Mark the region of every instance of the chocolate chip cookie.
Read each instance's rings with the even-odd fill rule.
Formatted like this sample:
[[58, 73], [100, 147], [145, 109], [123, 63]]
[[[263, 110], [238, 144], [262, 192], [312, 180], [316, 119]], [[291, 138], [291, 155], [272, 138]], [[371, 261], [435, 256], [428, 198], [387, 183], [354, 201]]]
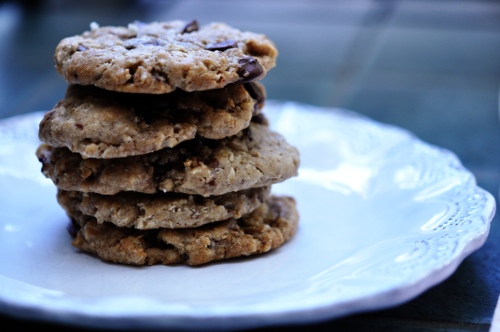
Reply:
[[298, 150], [292, 146], [278, 133], [271, 131], [268, 125], [252, 122], [249, 127], [235, 135], [219, 140], [211, 140], [198, 138], [183, 142], [173, 148], [167, 148], [145, 155], [111, 159], [83, 159], [80, 154], [73, 153], [66, 148], [56, 148], [43, 144], [37, 149], [37, 155], [42, 165], [42, 173], [52, 180], [59, 189], [74, 191], [93, 192], [111, 196], [121, 191], [133, 191], [145, 193], [168, 192], [175, 192], [205, 196], [222, 195], [229, 192], [272, 185], [297, 175], [300, 159]]
[[82, 223], [72, 243], [75, 247], [99, 257], [104, 261], [132, 265], [180, 264], [199, 265], [218, 260], [260, 254], [276, 249], [292, 238], [297, 229], [299, 216], [294, 199], [286, 196], [271, 196], [268, 200], [251, 213], [238, 219], [232, 218], [227, 220], [209, 224], [196, 228], [141, 230], [132, 228], [118, 227], [110, 223], [99, 224], [92, 218]]
[[266, 97], [264, 86], [259, 82], [275, 66], [278, 52], [272, 41], [264, 35], [235, 29], [224, 23], [213, 23], [200, 26], [197, 21], [179, 21], [132, 23], [127, 26], [102, 26], [92, 22], [89, 31], [64, 39], [57, 45], [54, 56], [56, 70], [68, 83], [65, 97], [46, 113], [40, 124], [38, 133], [41, 143], [36, 152], [44, 174], [57, 188], [57, 201], [71, 220], [74, 247], [108, 262], [138, 266], [179, 264], [198, 265], [216, 261], [265, 253], [281, 246], [293, 237], [298, 228], [299, 216], [296, 202], [292, 197], [271, 195], [271, 186], [297, 175], [300, 162], [300, 152], [280, 134], [271, 130], [263, 108]]
[[197, 135], [211, 139], [219, 139], [234, 135], [249, 126], [251, 117], [261, 112], [265, 99], [265, 88], [257, 82], [242, 84], [231, 84], [221, 89], [187, 93], [181, 90], [166, 94], [150, 95], [113, 92], [93, 87], [73, 85], [68, 87], [65, 98], [56, 104], [54, 108], [45, 115], [39, 126], [39, 140], [52, 146], [67, 147], [72, 151], [79, 153], [85, 158], [117, 158], [145, 154], [168, 147], [173, 147], [183, 141], [192, 139]]
[[104, 195], [71, 191], [58, 190], [57, 197], [59, 203], [71, 218], [77, 220], [80, 224], [92, 217], [99, 223], [110, 222], [119, 227], [132, 227], [138, 229], [177, 228], [189, 228], [196, 227], [212, 222], [234, 218], [238, 218], [253, 211], [267, 199], [270, 191], [269, 187], [248, 189], [219, 196], [204, 197], [196, 195], [177, 194], [173, 193], [145, 194], [133, 192], [124, 192], [113, 195]]
[[262, 79], [270, 69], [274, 68], [278, 52], [272, 41], [264, 35], [251, 32], [240, 31], [223, 23], [215, 23], [200, 25], [195, 21], [173, 21], [169, 22], [132, 23], [125, 27], [106, 26], [100, 27], [95, 23], [91, 24], [91, 29], [79, 35], [65, 38], [57, 45], [54, 56], [58, 73], [70, 84], [92, 85], [109, 90], [125, 92], [154, 94], [171, 92], [177, 89], [188, 91], [219, 89], [231, 83], [244, 83]]

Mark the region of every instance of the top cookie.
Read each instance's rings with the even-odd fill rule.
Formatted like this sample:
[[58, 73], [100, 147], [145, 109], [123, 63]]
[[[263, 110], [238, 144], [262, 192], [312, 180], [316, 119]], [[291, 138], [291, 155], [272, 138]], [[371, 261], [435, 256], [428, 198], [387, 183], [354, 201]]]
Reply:
[[91, 24], [91, 30], [79, 35], [63, 39], [56, 48], [54, 56], [58, 73], [70, 84], [92, 85], [109, 90], [124, 92], [157, 94], [170, 92], [178, 88], [187, 91], [218, 89], [235, 82], [244, 83], [263, 78], [270, 69], [274, 67], [278, 52], [273, 42], [263, 35], [250, 32], [243, 32], [222, 23], [214, 23], [198, 27], [198, 22], [170, 21], [172, 22], [132, 23], [127, 27], [99, 26], [95, 23]]

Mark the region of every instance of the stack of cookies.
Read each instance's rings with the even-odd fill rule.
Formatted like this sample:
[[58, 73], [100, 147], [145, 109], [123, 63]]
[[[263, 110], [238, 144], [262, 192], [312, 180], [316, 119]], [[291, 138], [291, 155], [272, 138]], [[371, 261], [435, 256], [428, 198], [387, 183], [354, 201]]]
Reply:
[[39, 126], [39, 137], [42, 142], [37, 151], [44, 175], [53, 181], [57, 189], [57, 200], [71, 219], [74, 227], [73, 245], [106, 261], [131, 265], [180, 264], [198, 265], [212, 261], [263, 253], [280, 246], [294, 235], [299, 220], [294, 198], [286, 196], [276, 196], [271, 193], [271, 186], [296, 175], [299, 164], [299, 152], [278, 133], [271, 131], [263, 110], [266, 94], [264, 86], [259, 82], [275, 64], [277, 53], [275, 46], [265, 35], [243, 32], [221, 23], [199, 26], [197, 22], [174, 21], [130, 24], [126, 27], [100, 27], [93, 22], [90, 30], [80, 35], [62, 39], [55, 51], [56, 70], [69, 83], [64, 99], [45, 115]]

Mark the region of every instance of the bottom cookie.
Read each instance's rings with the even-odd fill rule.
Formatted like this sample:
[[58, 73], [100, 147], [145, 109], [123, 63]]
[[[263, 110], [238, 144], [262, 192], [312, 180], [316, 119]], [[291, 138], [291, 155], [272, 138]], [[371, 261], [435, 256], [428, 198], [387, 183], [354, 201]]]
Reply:
[[209, 224], [196, 228], [139, 230], [132, 228], [118, 227], [109, 223], [98, 224], [94, 218], [89, 218], [77, 232], [72, 244], [83, 251], [93, 254], [105, 261], [130, 265], [162, 265], [178, 264], [199, 265], [214, 261], [263, 253], [279, 247], [292, 238], [297, 229], [299, 218], [295, 200], [286, 196], [271, 196], [265, 203], [251, 213], [238, 219], [231, 218], [227, 220]]

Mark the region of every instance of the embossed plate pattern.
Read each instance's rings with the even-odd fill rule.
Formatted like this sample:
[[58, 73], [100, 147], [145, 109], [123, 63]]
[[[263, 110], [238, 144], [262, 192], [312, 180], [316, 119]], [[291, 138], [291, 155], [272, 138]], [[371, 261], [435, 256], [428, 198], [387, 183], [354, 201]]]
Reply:
[[272, 187], [275, 193], [292, 195], [297, 199], [301, 220], [296, 236], [281, 248], [264, 255], [216, 263], [194, 268], [183, 266], [158, 266], [139, 268], [109, 264], [77, 251], [71, 244], [66, 229], [68, 219], [55, 201], [55, 186], [42, 176], [34, 152], [38, 144], [37, 127], [43, 113], [39, 112], [0, 121], [0, 205], [3, 215], [0, 221], [0, 311], [18, 317], [25, 317], [80, 326], [127, 328], [237, 329], [296, 322], [313, 322], [396, 305], [409, 300], [451, 275], [466, 256], [481, 247], [488, 235], [490, 222], [495, 212], [495, 201], [490, 194], [477, 186], [474, 176], [464, 168], [453, 153], [421, 141], [405, 130], [373, 121], [353, 112], [336, 109], [324, 109], [300, 104], [269, 101], [265, 110], [274, 128], [300, 149], [302, 158], [299, 176]]

